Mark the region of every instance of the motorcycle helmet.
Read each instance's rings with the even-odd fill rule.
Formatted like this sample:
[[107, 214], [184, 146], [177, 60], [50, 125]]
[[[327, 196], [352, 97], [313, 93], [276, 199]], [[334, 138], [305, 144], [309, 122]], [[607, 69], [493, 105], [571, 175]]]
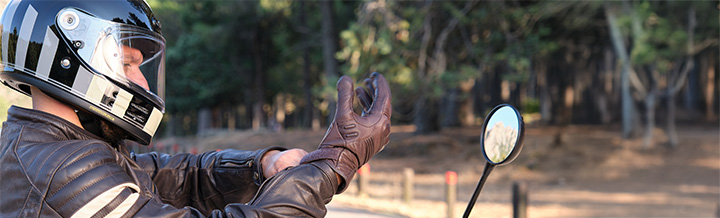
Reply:
[[165, 41], [161, 34], [160, 25], [147, 3], [141, 0], [121, 0], [93, 1], [83, 0], [67, 1], [27, 0], [25, 1], [11, 1], [6, 7], [0, 20], [2, 26], [1, 43], [1, 64], [0, 81], [7, 86], [26, 95], [30, 95], [30, 86], [35, 87], [52, 97], [64, 102], [79, 111], [93, 115], [124, 129], [135, 139], [144, 144], [148, 144], [158, 127], [164, 113], [164, 65]]

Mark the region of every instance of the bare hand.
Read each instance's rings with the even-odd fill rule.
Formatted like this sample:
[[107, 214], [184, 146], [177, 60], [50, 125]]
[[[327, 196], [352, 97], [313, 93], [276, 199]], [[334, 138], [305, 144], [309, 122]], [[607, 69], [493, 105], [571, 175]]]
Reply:
[[261, 161], [264, 176], [267, 178], [271, 177], [286, 168], [295, 166], [299, 165], [300, 161], [308, 152], [302, 149], [298, 149], [296, 148], [283, 151], [273, 150], [266, 153], [263, 157]]

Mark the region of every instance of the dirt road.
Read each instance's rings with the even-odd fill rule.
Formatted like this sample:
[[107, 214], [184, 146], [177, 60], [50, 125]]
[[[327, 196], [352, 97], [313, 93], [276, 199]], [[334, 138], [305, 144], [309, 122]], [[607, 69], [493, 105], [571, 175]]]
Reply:
[[[539, 218], [544, 217], [711, 217], [716, 215], [720, 201], [720, 128], [715, 124], [686, 124], [678, 127], [680, 144], [676, 150], [663, 147], [667, 139], [662, 129], [656, 129], [653, 148], [644, 149], [642, 139], [622, 140], [618, 126], [568, 126], [562, 127], [528, 126], [523, 151], [512, 164], [495, 168], [479, 198], [471, 217], [511, 217], [511, 186], [513, 182], [522, 182], [528, 185], [530, 204], [527, 217]], [[371, 162], [372, 170], [369, 198], [355, 198], [356, 185], [351, 185], [347, 192], [334, 198], [333, 202], [344, 207], [360, 208], [382, 214], [396, 214], [411, 217], [444, 217], [444, 172], [450, 170], [458, 172], [458, 200], [454, 210], [460, 216], [479, 178], [484, 163], [478, 143], [480, 127], [470, 128], [446, 129], [434, 135], [414, 135], [412, 126], [392, 126], [391, 143]], [[280, 133], [268, 132], [236, 132], [201, 138], [167, 139], [164, 143], [179, 143], [186, 146], [205, 145], [200, 151], [222, 148], [257, 149], [272, 145], [303, 148], [312, 151], [325, 132], [321, 131], [292, 130]], [[410, 205], [400, 202], [402, 171], [407, 167], [415, 169], [415, 199]], [[238, 142], [251, 146], [237, 146]]]
[[374, 212], [357, 208], [350, 207], [342, 205], [335, 203], [330, 203], [328, 206], [328, 212], [326, 215], [327, 218], [400, 218], [405, 217], [400, 215], [392, 214], [386, 214]]

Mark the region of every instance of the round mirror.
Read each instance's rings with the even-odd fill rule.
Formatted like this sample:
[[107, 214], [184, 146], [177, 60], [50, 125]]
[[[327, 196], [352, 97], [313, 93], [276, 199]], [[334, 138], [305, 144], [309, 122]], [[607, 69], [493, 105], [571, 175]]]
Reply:
[[510, 105], [502, 104], [494, 108], [485, 119], [483, 130], [481, 137], [481, 144], [484, 156], [489, 163], [496, 165], [505, 164], [511, 162], [519, 153], [522, 147], [522, 142], [524, 131], [524, 125], [521, 114], [515, 108]]

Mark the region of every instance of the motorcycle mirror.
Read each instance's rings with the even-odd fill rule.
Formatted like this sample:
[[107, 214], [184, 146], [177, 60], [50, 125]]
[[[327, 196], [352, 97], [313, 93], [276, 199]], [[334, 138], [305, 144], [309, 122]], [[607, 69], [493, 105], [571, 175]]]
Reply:
[[520, 152], [522, 148], [522, 144], [524, 133], [524, 123], [521, 115], [513, 106], [506, 104], [502, 104], [497, 106], [489, 113], [484, 122], [482, 133], [480, 139], [480, 143], [483, 155], [487, 162], [481, 178], [469, 203], [462, 218], [468, 218], [470, 213], [485, 182], [495, 166], [508, 164], [514, 160]]
[[483, 132], [481, 136], [481, 143], [483, 154], [488, 163], [495, 165], [503, 165], [512, 162], [517, 156], [522, 148], [522, 142], [524, 131], [524, 125], [522, 117], [518, 111], [513, 107], [505, 103], [494, 108], [487, 117], [484, 123]]

